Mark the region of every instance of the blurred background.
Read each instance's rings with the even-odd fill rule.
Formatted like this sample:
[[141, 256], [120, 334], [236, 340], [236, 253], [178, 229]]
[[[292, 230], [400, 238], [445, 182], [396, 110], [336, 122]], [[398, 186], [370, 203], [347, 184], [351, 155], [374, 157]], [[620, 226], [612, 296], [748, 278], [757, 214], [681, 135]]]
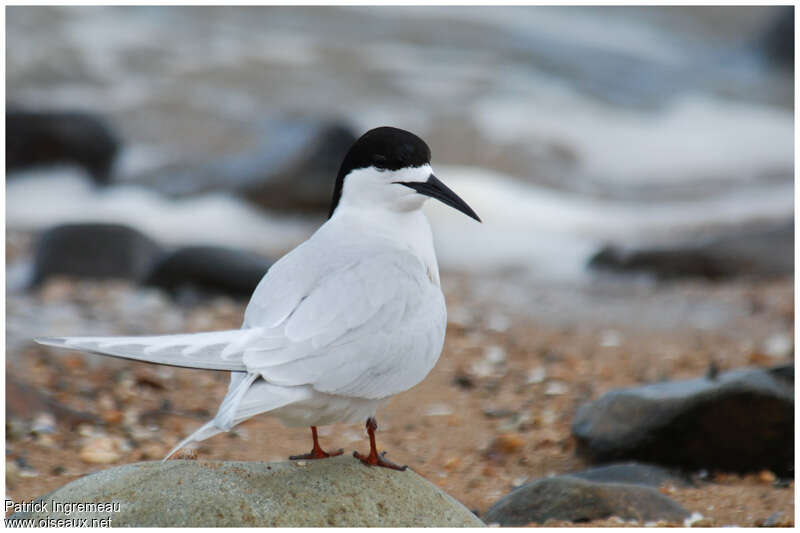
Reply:
[[[308, 237], [326, 218], [337, 167], [351, 142], [369, 128], [390, 124], [423, 136], [432, 149], [434, 170], [484, 219], [480, 226], [431, 201], [429, 206], [450, 317], [448, 345], [429, 387], [431, 402], [469, 405], [441, 393], [472, 394], [479, 419], [490, 396], [511, 412], [552, 413], [537, 425], [507, 428], [487, 414], [473, 440], [464, 437], [480, 473], [500, 433], [546, 430], [554, 448], [541, 462], [493, 464], [498, 482], [485, 490], [468, 488], [475, 473], [467, 460], [441, 482], [458, 498], [481, 510], [518, 480], [584, 464], [572, 453], [569, 420], [579, 405], [615, 387], [702, 375], [705, 369], [784, 364], [793, 360], [794, 34], [793, 7], [239, 7], [9, 7], [6, 11], [6, 303], [7, 395], [28, 398], [6, 411], [22, 425], [7, 434], [16, 494], [31, 496], [104, 462], [92, 460], [91, 446], [106, 446], [111, 463], [151, 457], [200, 422], [191, 409], [214, 409], [205, 392], [176, 406], [169, 383], [198, 378], [191, 370], [155, 369], [34, 347], [35, 335], [160, 333], [238, 327], [247, 296], [270, 263]], [[394, 459], [449, 464], [447, 453], [414, 440], [394, 442]], [[521, 380], [528, 388], [505, 397], [485, 384]], [[266, 458], [245, 446], [223, 450], [211, 443], [207, 453]], [[206, 372], [207, 385], [224, 394], [224, 376]], [[64, 408], [78, 418], [63, 435]], [[143, 420], [142, 396], [153, 396], [148, 418]], [[448, 412], [422, 405], [412, 413]], [[118, 396], [127, 382], [132, 396]]]

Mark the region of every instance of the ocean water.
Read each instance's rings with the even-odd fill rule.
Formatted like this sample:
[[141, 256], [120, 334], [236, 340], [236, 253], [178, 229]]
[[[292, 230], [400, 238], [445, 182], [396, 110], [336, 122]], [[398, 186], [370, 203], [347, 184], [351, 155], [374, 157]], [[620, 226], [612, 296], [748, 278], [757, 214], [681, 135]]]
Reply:
[[794, 120], [792, 75], [763, 60], [754, 44], [777, 13], [776, 8], [302, 8], [12, 7], [7, 10], [7, 101], [32, 108], [77, 108], [106, 114], [127, 142], [116, 169], [118, 185], [96, 191], [76, 169], [33, 170], [6, 183], [6, 221], [10, 229], [36, 229], [66, 221], [114, 221], [130, 224], [169, 244], [218, 243], [279, 255], [307, 237], [323, 219], [264, 212], [222, 192], [170, 201], [136, 184], [137, 176], [175, 162], [197, 160], [253, 146], [252, 126], [267, 115], [301, 113], [336, 118], [361, 131], [386, 123], [415, 131], [431, 144], [436, 172], [484, 218], [481, 226], [442, 206], [429, 203], [442, 268], [489, 273], [525, 271], [544, 279], [585, 280], [585, 260], [603, 243], [631, 244], [675, 241], [700, 233], [793, 216]]

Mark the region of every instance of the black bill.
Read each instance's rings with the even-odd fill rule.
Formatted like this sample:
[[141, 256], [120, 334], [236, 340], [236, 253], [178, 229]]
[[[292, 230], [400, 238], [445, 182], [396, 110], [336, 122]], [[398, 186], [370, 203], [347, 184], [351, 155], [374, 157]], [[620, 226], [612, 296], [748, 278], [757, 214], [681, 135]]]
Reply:
[[432, 174], [431, 174], [427, 181], [423, 182], [394, 182], [413, 189], [419, 193], [438, 200], [447, 205], [454, 208], [481, 223], [481, 220], [475, 212], [458, 195]]

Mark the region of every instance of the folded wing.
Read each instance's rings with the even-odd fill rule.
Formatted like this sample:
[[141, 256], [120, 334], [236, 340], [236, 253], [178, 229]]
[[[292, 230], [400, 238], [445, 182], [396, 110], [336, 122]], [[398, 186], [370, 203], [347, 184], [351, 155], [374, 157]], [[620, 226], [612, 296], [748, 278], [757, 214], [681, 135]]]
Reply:
[[[288, 345], [277, 349], [247, 348], [242, 360], [248, 371], [259, 373], [267, 382], [287, 386], [310, 385], [316, 390], [331, 394], [373, 399], [392, 395], [412, 387], [424, 378], [432, 368], [441, 352], [446, 322], [445, 304], [440, 289], [430, 280], [422, 263], [410, 253], [400, 250], [388, 250], [377, 254], [361, 255], [360, 259], [322, 276], [300, 297], [294, 309], [276, 329], [282, 329]], [[244, 327], [258, 327], [267, 325], [246, 322]]]

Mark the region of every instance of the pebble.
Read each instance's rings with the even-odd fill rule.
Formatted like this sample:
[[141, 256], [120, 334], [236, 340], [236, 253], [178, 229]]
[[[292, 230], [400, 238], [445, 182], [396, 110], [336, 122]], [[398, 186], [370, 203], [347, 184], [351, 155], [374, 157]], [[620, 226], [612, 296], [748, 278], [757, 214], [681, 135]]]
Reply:
[[770, 484], [774, 483], [776, 479], [776, 475], [772, 472], [768, 470], [763, 470], [758, 473], [758, 477], [759, 481], [766, 484]]
[[458, 456], [454, 456], [449, 458], [444, 462], [443, 467], [445, 470], [452, 471], [457, 470], [461, 465], [461, 458]]
[[499, 378], [504, 376], [506, 372], [504, 367], [506, 359], [506, 350], [499, 346], [493, 345], [487, 347], [484, 352], [484, 356], [480, 359], [473, 362], [470, 369], [470, 373], [474, 376], [482, 378], [491, 377]]
[[763, 523], [763, 527], [792, 527], [794, 523], [791, 517], [784, 514], [784, 512], [778, 511], [769, 516]]
[[85, 437], [91, 437], [96, 435], [96, 429], [92, 426], [88, 424], [80, 424], [77, 429], [80, 436]]
[[17, 484], [21, 478], [20, 474], [21, 470], [14, 460], [6, 460], [6, 469], [5, 480], [7, 488], [14, 488]]
[[509, 418], [505, 419], [503, 423], [499, 425], [498, 430], [504, 432], [518, 431], [527, 429], [532, 421], [532, 415], [526, 411], [515, 413]]
[[767, 355], [775, 359], [786, 359], [791, 357], [794, 350], [793, 339], [788, 333], [776, 333], [767, 338], [764, 343], [763, 350]]
[[56, 421], [54, 416], [49, 413], [39, 413], [33, 421], [31, 427], [31, 431], [37, 434], [54, 433], [56, 430]]
[[88, 463], [97, 464], [107, 464], [115, 462], [121, 458], [118, 444], [113, 438], [105, 436], [91, 438], [82, 448], [79, 453], [80, 459]]
[[492, 345], [487, 347], [484, 353], [484, 357], [488, 362], [492, 364], [497, 365], [501, 364], [505, 362], [507, 357], [505, 349], [499, 346]]
[[623, 339], [621, 333], [616, 330], [611, 329], [609, 330], [605, 330], [601, 333], [600, 342], [600, 346], [605, 347], [617, 347], [621, 345]]
[[540, 366], [530, 370], [527, 377], [527, 384], [536, 384], [541, 383], [545, 380], [547, 376], [547, 372], [544, 367]]
[[491, 450], [500, 452], [506, 454], [512, 454], [522, 449], [525, 444], [525, 440], [520, 435], [512, 433], [504, 433], [497, 436], [490, 447]]
[[101, 412], [101, 417], [106, 424], [114, 425], [118, 424], [122, 421], [123, 417], [122, 411], [115, 409], [105, 411]]
[[550, 381], [547, 385], [545, 390], [545, 394], [548, 395], [553, 396], [566, 394], [568, 392], [568, 388], [566, 384], [562, 382], [558, 381]]
[[704, 519], [703, 515], [698, 512], [693, 512], [689, 517], [685, 518], [683, 523], [684, 527], [700, 527], [695, 525]]
[[51, 434], [43, 433], [37, 435], [36, 439], [37, 445], [47, 448], [54, 448], [58, 445], [55, 440]]
[[26, 424], [21, 420], [6, 418], [6, 439], [9, 441], [16, 441], [22, 439], [29, 433], [29, 429]]
[[431, 404], [425, 412], [425, 416], [448, 416], [454, 414], [454, 410], [448, 405], [439, 403], [439, 404]]
[[539, 415], [539, 420], [542, 425], [548, 426], [553, 424], [558, 418], [558, 416], [554, 410], [547, 408], [541, 411]]
[[101, 410], [111, 410], [116, 407], [115, 402], [112, 396], [107, 393], [102, 393], [97, 400], [97, 407]]
[[487, 407], [483, 409], [483, 414], [488, 418], [506, 418], [515, 414], [513, 410], [505, 408], [497, 408]]
[[40, 474], [38, 471], [32, 468], [22, 468], [19, 473], [20, 477], [25, 478], [34, 478], [39, 476]]
[[172, 456], [176, 459], [185, 460], [197, 460], [198, 456], [198, 447], [194, 445], [197, 443], [193, 443], [181, 448]]
[[495, 370], [494, 365], [485, 359], [480, 359], [480, 360], [473, 362], [470, 368], [470, 373], [476, 377], [480, 378], [484, 378], [492, 376], [495, 374]]

